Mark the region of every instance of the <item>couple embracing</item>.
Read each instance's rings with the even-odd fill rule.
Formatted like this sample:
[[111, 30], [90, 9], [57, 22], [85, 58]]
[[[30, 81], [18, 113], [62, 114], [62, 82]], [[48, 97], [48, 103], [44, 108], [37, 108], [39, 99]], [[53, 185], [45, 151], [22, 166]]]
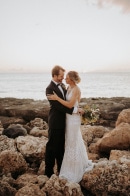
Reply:
[[71, 182], [75, 182], [79, 183], [81, 180], [85, 172], [91, 170], [93, 167], [93, 163], [88, 158], [88, 157], [82, 136], [80, 128], [81, 124], [81, 116], [84, 112], [79, 106], [80, 99], [81, 97], [81, 93], [79, 88], [77, 84], [81, 81], [79, 75], [76, 71], [69, 71], [66, 76], [65, 80], [68, 85], [67, 91], [62, 84], [62, 81], [64, 78], [65, 69], [60, 66], [56, 65], [52, 70], [52, 79], [50, 83], [46, 89], [46, 95], [49, 101], [50, 105], [50, 109], [48, 119], [48, 124], [49, 128], [48, 133], [48, 141], [46, 145], [45, 162], [45, 174], [49, 177], [54, 174], [54, 170], [55, 161], [57, 164], [57, 170], [60, 178], [64, 178]]

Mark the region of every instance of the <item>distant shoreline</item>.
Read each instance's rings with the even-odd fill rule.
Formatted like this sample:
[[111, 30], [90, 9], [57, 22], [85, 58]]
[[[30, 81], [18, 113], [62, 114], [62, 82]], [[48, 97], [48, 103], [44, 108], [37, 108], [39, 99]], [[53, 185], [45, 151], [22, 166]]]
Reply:
[[[15, 71], [11, 72], [13, 71], [0, 71], [0, 74], [50, 74], [51, 76], [51, 70], [49, 71], [40, 71], [36, 72], [35, 70], [35, 72], [31, 71], [21, 72], [17, 71], [19, 72]], [[85, 74], [89, 73], [87, 74], [92, 73], [108, 73], [106, 74], [111, 73], [130, 73], [130, 70], [123, 71], [125, 70], [121, 71], [107, 71], [103, 70], [105, 71], [90, 71], [80, 72], [79, 70], [79, 74]]]

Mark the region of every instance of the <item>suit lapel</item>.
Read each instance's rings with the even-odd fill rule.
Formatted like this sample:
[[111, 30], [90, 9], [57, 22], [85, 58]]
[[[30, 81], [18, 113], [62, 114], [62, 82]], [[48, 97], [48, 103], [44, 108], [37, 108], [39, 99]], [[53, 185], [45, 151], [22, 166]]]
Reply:
[[64, 97], [61, 91], [57, 85], [52, 81], [51, 80], [51, 85], [53, 88], [55, 92], [60, 98], [65, 99], [65, 92], [63, 88], [62, 87], [64, 95]]

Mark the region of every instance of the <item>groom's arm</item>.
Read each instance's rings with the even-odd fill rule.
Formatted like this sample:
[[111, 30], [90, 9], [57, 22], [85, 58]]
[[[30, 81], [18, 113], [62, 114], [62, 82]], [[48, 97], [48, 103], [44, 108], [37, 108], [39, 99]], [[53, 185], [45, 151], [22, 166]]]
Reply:
[[[69, 108], [61, 104], [60, 102], [52, 100], [48, 100], [50, 104], [51, 107], [55, 108], [55, 109], [60, 111], [61, 112], [70, 114], [75, 113], [77, 113], [78, 110], [77, 107], [75, 107]], [[47, 88], [46, 91], [46, 95], [49, 94], [53, 94], [53, 89], [49, 88]]]
[[51, 106], [52, 107], [60, 111], [65, 113], [72, 114], [74, 110], [74, 107], [70, 108], [68, 108], [63, 105], [57, 101], [49, 101]]

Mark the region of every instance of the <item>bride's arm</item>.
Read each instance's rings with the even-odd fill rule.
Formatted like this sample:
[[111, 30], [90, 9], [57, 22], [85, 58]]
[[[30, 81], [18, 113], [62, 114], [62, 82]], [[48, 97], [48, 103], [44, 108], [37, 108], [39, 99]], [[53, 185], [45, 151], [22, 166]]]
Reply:
[[62, 104], [63, 105], [69, 108], [72, 108], [74, 105], [77, 99], [78, 91], [76, 88], [74, 89], [73, 90], [73, 91], [71, 99], [68, 101], [66, 101], [57, 96], [57, 93], [56, 95], [55, 91], [53, 95], [49, 95], [47, 96], [49, 100], [56, 100]]

